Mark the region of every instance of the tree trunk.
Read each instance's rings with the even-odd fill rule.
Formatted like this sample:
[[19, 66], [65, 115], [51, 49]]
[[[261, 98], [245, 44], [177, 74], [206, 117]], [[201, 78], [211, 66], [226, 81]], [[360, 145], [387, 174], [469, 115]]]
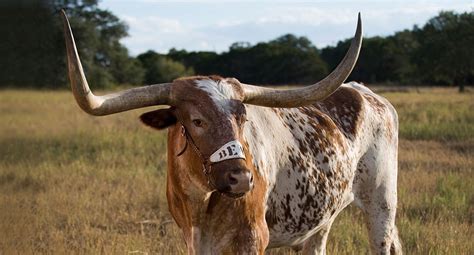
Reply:
[[464, 80], [462, 77], [463, 76], [458, 73], [460, 72], [456, 72], [455, 74], [454, 83], [456, 85], [458, 85], [458, 91], [459, 93], [463, 93], [465, 91]]

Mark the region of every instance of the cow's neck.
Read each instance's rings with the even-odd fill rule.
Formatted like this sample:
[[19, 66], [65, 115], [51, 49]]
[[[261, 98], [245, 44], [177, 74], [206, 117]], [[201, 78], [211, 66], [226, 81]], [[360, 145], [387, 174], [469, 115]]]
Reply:
[[[237, 199], [231, 198], [216, 192], [211, 193], [203, 188], [203, 183], [194, 181], [190, 169], [181, 169], [176, 160], [168, 160], [169, 164], [167, 197], [170, 211], [179, 226], [183, 230], [189, 253], [194, 254], [218, 254], [263, 253], [268, 243], [269, 235], [265, 220], [265, 198], [266, 186], [261, 175], [252, 169], [252, 173], [254, 176], [255, 188], [242, 197]], [[169, 137], [169, 147], [171, 139], [176, 139], [177, 134], [170, 130]], [[172, 157], [174, 152], [170, 149], [168, 157]], [[247, 158], [248, 162], [251, 162], [251, 158]]]
[[[255, 189], [243, 197], [238, 199], [230, 198], [216, 192], [209, 194], [190, 194], [185, 190], [180, 194], [174, 194], [175, 197], [179, 197], [183, 201], [182, 205], [187, 204], [187, 206], [171, 210], [178, 224], [184, 231], [187, 245], [189, 250], [196, 254], [234, 254], [263, 252], [268, 243], [269, 237], [265, 221], [263, 199], [258, 197], [260, 192], [259, 188]], [[255, 185], [258, 187], [263, 187], [263, 185]], [[193, 188], [189, 190], [197, 191]]]
[[239, 254], [255, 253], [257, 251], [263, 252], [268, 242], [268, 231], [265, 223], [263, 205], [256, 203], [255, 194], [251, 193], [242, 198], [238, 199], [229, 198], [218, 193], [213, 193], [209, 198], [207, 202], [207, 208], [204, 208], [195, 214], [196, 226], [192, 226], [197, 229], [195, 241], [200, 241], [194, 245], [199, 246], [201, 253], [206, 254], [216, 253], [220, 254], [224, 253]]

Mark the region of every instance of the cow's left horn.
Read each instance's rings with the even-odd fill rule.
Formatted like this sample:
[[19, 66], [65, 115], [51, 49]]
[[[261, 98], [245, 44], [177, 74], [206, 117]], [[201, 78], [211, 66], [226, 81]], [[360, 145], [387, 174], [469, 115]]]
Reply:
[[297, 89], [286, 90], [278, 89], [265, 88], [251, 85], [243, 84], [244, 92], [244, 103], [249, 104], [271, 107], [298, 107], [314, 103], [327, 97], [333, 93], [347, 78], [350, 74], [357, 61], [362, 42], [362, 27], [360, 14], [359, 12], [356, 32], [349, 49], [344, 58], [334, 71], [322, 80], [312, 85]]
[[101, 116], [153, 105], [166, 104], [170, 104], [170, 84], [166, 83], [134, 88], [115, 93], [102, 96], [96, 96], [91, 92], [83, 70], [70, 25], [66, 13], [62, 9], [61, 14], [63, 21], [66, 44], [69, 78], [71, 83], [71, 87], [75, 98], [79, 106], [86, 112], [92, 115], [96, 115]]

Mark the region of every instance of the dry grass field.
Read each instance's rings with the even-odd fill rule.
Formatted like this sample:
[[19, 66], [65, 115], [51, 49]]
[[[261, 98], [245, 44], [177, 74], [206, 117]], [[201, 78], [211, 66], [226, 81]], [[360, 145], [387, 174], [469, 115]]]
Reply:
[[[0, 254], [183, 254], [185, 250], [180, 233], [168, 212], [165, 195], [166, 131], [158, 132], [145, 127], [138, 120], [139, 114], [150, 109], [145, 109], [104, 117], [91, 117], [82, 112], [76, 105], [70, 92], [2, 90], [0, 94]], [[459, 94], [453, 89], [425, 89], [417, 92], [384, 94], [396, 107], [400, 116], [399, 199], [397, 222], [406, 254], [474, 254], [474, 92]], [[367, 254], [369, 245], [363, 219], [357, 208], [351, 206], [338, 217], [330, 235], [328, 254]], [[294, 254], [289, 249], [268, 251], [269, 254]]]

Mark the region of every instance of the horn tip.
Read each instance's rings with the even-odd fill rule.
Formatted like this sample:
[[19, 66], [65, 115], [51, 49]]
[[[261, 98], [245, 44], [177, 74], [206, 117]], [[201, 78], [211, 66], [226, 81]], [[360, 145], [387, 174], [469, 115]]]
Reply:
[[361, 38], [362, 36], [362, 23], [361, 14], [359, 11], [358, 16], [358, 18], [356, 32], [356, 38], [360, 36]]
[[69, 22], [65, 9], [61, 9], [60, 12], [61, 17], [63, 21], [64, 24], [69, 23]]
[[359, 12], [358, 15], [358, 21], [357, 24], [358, 22], [358, 27], [362, 25], [361, 12]]

